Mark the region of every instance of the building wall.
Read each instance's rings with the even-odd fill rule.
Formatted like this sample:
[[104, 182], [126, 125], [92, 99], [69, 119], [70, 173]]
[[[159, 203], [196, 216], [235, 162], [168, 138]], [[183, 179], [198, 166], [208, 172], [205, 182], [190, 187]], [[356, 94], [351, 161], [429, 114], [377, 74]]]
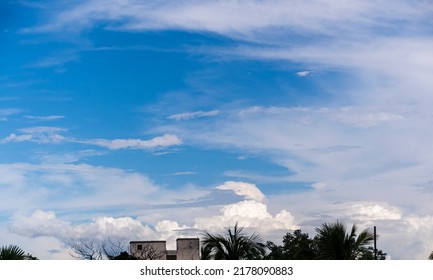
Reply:
[[177, 260], [199, 260], [200, 258], [199, 239], [197, 238], [180, 238], [176, 240], [177, 246]]
[[[176, 241], [177, 250], [173, 250], [167, 251], [166, 246], [166, 241], [130, 241], [130, 249], [131, 255], [137, 258], [142, 259], [164, 260], [168, 259], [187, 260], [199, 260], [200, 258], [199, 238], [178, 238]], [[169, 258], [166, 257], [169, 255]]]

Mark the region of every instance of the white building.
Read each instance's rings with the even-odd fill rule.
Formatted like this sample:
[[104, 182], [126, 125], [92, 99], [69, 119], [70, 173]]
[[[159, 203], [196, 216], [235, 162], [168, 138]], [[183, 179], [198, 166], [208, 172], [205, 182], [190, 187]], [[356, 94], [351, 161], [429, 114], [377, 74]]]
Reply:
[[131, 255], [135, 257], [140, 259], [151, 260], [200, 260], [199, 238], [178, 238], [176, 241], [176, 250], [166, 250], [166, 241], [130, 241], [130, 249]]

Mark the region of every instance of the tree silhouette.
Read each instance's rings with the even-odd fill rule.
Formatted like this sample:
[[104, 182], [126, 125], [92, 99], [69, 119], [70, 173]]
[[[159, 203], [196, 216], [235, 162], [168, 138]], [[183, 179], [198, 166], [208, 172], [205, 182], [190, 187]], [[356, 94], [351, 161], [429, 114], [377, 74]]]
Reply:
[[267, 246], [270, 252], [266, 257], [267, 259], [282, 260], [284, 259], [289, 260], [313, 260], [318, 258], [318, 253], [317, 242], [309, 237], [308, 233], [304, 233], [299, 229], [291, 233], [287, 233], [283, 238], [283, 245], [277, 245], [270, 241], [267, 242]]
[[320, 227], [316, 229], [318, 235], [316, 236], [320, 259], [335, 260], [350, 260], [361, 259], [366, 249], [366, 246], [370, 244], [374, 239], [373, 233], [369, 230], [365, 230], [358, 234], [356, 233], [357, 229], [356, 225], [354, 224], [349, 232], [347, 232], [345, 225], [338, 221], [334, 223], [329, 224], [325, 223]]
[[22, 249], [18, 246], [14, 245], [11, 245], [7, 246], [2, 246], [0, 249], [0, 260], [37, 260], [37, 258], [28, 253], [25, 253], [23, 249]]
[[265, 245], [261, 242], [262, 240], [258, 234], [254, 234], [250, 236], [244, 235], [242, 227], [238, 227], [237, 222], [232, 230], [229, 226], [225, 235], [218, 234], [214, 235], [207, 232], [204, 233], [202, 244], [203, 244], [202, 252], [208, 252], [208, 259], [225, 260], [258, 259], [263, 259], [265, 254]]

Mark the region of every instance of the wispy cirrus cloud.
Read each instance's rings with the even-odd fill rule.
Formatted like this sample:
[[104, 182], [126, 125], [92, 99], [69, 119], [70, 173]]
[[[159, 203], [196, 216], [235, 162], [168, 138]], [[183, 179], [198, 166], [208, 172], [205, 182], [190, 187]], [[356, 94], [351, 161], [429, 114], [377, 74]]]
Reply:
[[0, 121], [7, 121], [9, 117], [10, 116], [18, 114], [20, 114], [23, 110], [15, 108], [3, 108], [5, 109], [0, 109]]
[[[149, 140], [135, 139], [113, 139], [115, 140], [101, 139], [81, 140], [71, 137], [66, 137], [60, 134], [69, 130], [68, 129], [57, 127], [37, 126], [39, 127], [33, 127], [18, 129], [21, 134], [17, 134], [13, 133], [6, 137], [0, 140], [0, 144], [4, 144], [14, 142], [32, 142], [40, 144], [57, 144], [63, 142], [76, 143], [97, 146], [111, 150], [128, 149], [137, 149], [146, 150], [163, 148], [167, 148], [173, 146], [181, 145], [183, 143], [178, 136], [171, 134], [163, 134], [165, 135], [155, 137]], [[42, 120], [52, 120], [62, 118], [58, 116], [51, 116], [47, 117], [42, 117]], [[35, 119], [41, 120], [39, 117]]]
[[170, 134], [163, 134], [165, 135], [153, 138], [149, 140], [133, 139], [116, 139], [112, 140], [102, 139], [96, 139], [80, 141], [76, 141], [79, 143], [98, 146], [110, 149], [110, 150], [129, 149], [142, 149], [144, 150], [160, 148], [165, 148], [182, 144], [182, 142], [176, 135]]
[[23, 117], [30, 120], [39, 121], [52, 121], [62, 119], [66, 117], [64, 116], [57, 115], [47, 116], [34, 116], [28, 115]]
[[[128, 1], [106, 1], [94, 0], [88, 1], [75, 2], [67, 6], [58, 7], [45, 24], [28, 29], [28, 31], [39, 32], [57, 31], [66, 29], [79, 31], [90, 28], [102, 22], [106, 28], [122, 30], [140, 30], [183, 29], [188, 30], [219, 33], [228, 36], [248, 38], [263, 36], [273, 28], [279, 29], [280, 33], [286, 31], [297, 34], [342, 34], [342, 31], [353, 31], [355, 25], [358, 34], [368, 32], [380, 26], [381, 30], [386, 29], [395, 29], [395, 21], [411, 21], [416, 18], [421, 22], [427, 21], [432, 11], [431, 6], [425, 1], [394, 3], [392, 13], [388, 10], [389, 1], [352, 1], [348, 3], [325, 2], [316, 0], [306, 1], [293, 1], [289, 2], [280, 0], [258, 1], [246, 1], [242, 0], [223, 2], [186, 0], [174, 2], [166, 1], [148, 1], [144, 2]], [[356, 35], [347, 32], [344, 34]]]
[[6, 137], [0, 140], [0, 143], [21, 142], [29, 141], [41, 144], [56, 143], [60, 143], [66, 139], [60, 133], [68, 130], [58, 127], [49, 127], [41, 126], [39, 127], [35, 127], [19, 129], [18, 131], [22, 133], [18, 135], [13, 133]]
[[177, 121], [195, 119], [193, 118], [209, 117], [216, 116], [221, 112], [218, 110], [213, 110], [209, 111], [202, 111], [190, 112], [175, 114], [168, 116], [167, 119], [175, 120]]

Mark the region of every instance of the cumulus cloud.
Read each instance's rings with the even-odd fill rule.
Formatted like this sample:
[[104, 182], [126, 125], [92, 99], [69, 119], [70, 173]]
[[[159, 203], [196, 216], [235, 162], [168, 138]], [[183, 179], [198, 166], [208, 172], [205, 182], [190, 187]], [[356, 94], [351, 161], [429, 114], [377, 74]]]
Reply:
[[264, 233], [272, 231], [289, 231], [297, 228], [294, 217], [286, 210], [282, 210], [274, 216], [269, 213], [266, 205], [260, 202], [249, 200], [248, 200], [224, 206], [220, 211], [220, 214], [215, 216], [197, 218], [196, 221], [195, 227], [202, 229], [207, 229], [211, 231], [219, 231], [229, 226], [233, 226], [236, 222], [240, 226], [255, 230]]
[[[203, 230], [210, 231], [223, 231], [227, 227], [237, 223], [251, 231], [259, 232], [265, 239], [276, 234], [280, 235], [298, 227], [294, 216], [285, 208], [271, 215], [266, 203], [250, 199], [251, 197], [263, 200], [263, 195], [255, 186], [240, 182], [226, 182], [225, 187], [236, 192], [236, 194], [247, 199], [236, 203], [213, 206], [216, 211], [201, 207], [193, 206], [182, 211], [190, 216], [187, 223], [178, 222], [169, 211], [166, 216], [159, 215], [157, 220], [150, 222], [150, 215], [139, 218], [133, 218], [129, 216], [118, 217], [106, 216], [96, 216], [87, 221], [71, 222], [67, 217], [59, 218], [54, 211], [37, 209], [28, 214], [19, 213], [15, 214], [11, 222], [10, 228], [13, 233], [32, 238], [52, 237], [66, 244], [69, 240], [106, 240], [110, 238], [116, 238], [124, 240], [167, 240], [171, 248], [178, 237], [200, 237]], [[95, 209], [102, 205], [93, 205]], [[57, 205], [56, 209], [63, 209]], [[45, 209], [50, 205], [45, 204]], [[73, 207], [80, 207], [78, 204]]]
[[86, 239], [91, 239], [103, 241], [110, 238], [129, 239], [152, 239], [155, 235], [152, 229], [138, 221], [128, 217], [112, 218], [114, 217], [97, 217], [90, 222], [74, 225], [69, 222], [63, 220], [56, 217], [55, 213], [51, 211], [36, 210], [29, 216], [19, 216], [14, 219], [11, 229], [14, 232], [25, 236], [34, 237], [38, 237], [45, 236], [54, 237], [64, 242], [71, 240]]
[[218, 115], [220, 113], [219, 110], [214, 110], [210, 111], [200, 111], [183, 113], [175, 114], [171, 115], [167, 117], [169, 119], [178, 121], [183, 120], [188, 120], [196, 118], [205, 117], [209, 117]]
[[[259, 233], [264, 239], [279, 242], [285, 233], [300, 228], [305, 232], [315, 235], [314, 228], [325, 222], [330, 222], [339, 219], [347, 224], [356, 223], [360, 230], [377, 226], [379, 235], [378, 247], [388, 253], [391, 258], [399, 258], [401, 250], [405, 250], [407, 258], [425, 259], [431, 250], [428, 243], [433, 227], [433, 218], [427, 215], [404, 215], [400, 208], [382, 202], [362, 201], [329, 204], [323, 196], [314, 198], [314, 193], [304, 194], [295, 197], [288, 195], [267, 197], [268, 204], [247, 198], [236, 203], [224, 204], [217, 207], [197, 207], [185, 208], [178, 216], [173, 215], [173, 211], [147, 210], [151, 213], [157, 212], [156, 220], [150, 221], [153, 214], [135, 218], [128, 216], [113, 217], [109, 216], [96, 216], [87, 221], [71, 222], [67, 217], [59, 218], [54, 211], [42, 210], [35, 210], [30, 215], [16, 214], [11, 222], [10, 228], [13, 233], [33, 238], [54, 238], [65, 245], [67, 241], [84, 239], [103, 240], [114, 238], [125, 240], [167, 240], [168, 248], [173, 248], [177, 237], [200, 237], [203, 230], [218, 233], [224, 232], [227, 227], [231, 227], [236, 223], [245, 228], [246, 233]], [[182, 222], [176, 219], [186, 215], [190, 218]], [[319, 211], [320, 215], [311, 221], [314, 211]], [[236, 194], [244, 198], [243, 191]], [[290, 206], [290, 211], [285, 208], [286, 204]], [[236, 183], [242, 186], [242, 181]]]

